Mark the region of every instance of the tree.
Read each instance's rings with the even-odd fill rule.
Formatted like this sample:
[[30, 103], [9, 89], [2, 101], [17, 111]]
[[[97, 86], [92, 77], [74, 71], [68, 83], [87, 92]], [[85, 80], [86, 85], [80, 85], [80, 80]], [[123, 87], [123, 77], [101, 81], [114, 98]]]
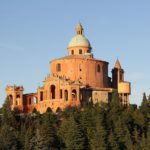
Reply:
[[34, 114], [38, 114], [39, 113], [35, 107], [32, 112]]
[[86, 146], [85, 148], [86, 150], [90, 150], [92, 146], [93, 141], [92, 140], [96, 131], [96, 113], [95, 108], [98, 108], [96, 107], [94, 108], [93, 106], [89, 105], [85, 107], [83, 112], [81, 114], [80, 120], [83, 132], [85, 139]]
[[149, 150], [150, 148], [150, 121], [148, 124], [148, 128], [146, 138], [147, 136], [146, 141], [146, 147], [144, 148], [148, 148], [145, 150]]
[[111, 104], [112, 108], [114, 106], [120, 106], [121, 105], [119, 96], [117, 90], [114, 89], [112, 93], [112, 97]]
[[146, 96], [146, 93], [143, 93], [143, 97], [140, 109], [143, 114], [145, 115], [150, 112], [149, 105], [149, 103]]
[[30, 150], [34, 149], [35, 144], [33, 139], [35, 138], [35, 133], [32, 123], [29, 128], [26, 130], [25, 137], [24, 146], [24, 150]]
[[62, 111], [60, 107], [58, 107], [56, 111], [57, 114], [61, 114], [62, 112]]
[[44, 115], [43, 113], [42, 119], [42, 123], [38, 125], [38, 127], [36, 131], [37, 146], [35, 146], [39, 148], [38, 149], [48, 150], [51, 149], [55, 149], [59, 148], [59, 144], [58, 139], [56, 132], [56, 128], [55, 130], [57, 120], [55, 115], [51, 112], [53, 111], [47, 111]]
[[[64, 120], [62, 123], [61, 128], [59, 132], [59, 134], [61, 138], [64, 142], [64, 148], [65, 146], [67, 150], [84, 150], [85, 148], [85, 140], [83, 132], [80, 124], [75, 120], [73, 116], [71, 116], [67, 119], [69, 120]], [[64, 129], [67, 128], [67, 130]]]
[[93, 136], [91, 140], [91, 149], [94, 150], [105, 150], [106, 148], [106, 132], [104, 127], [103, 126], [102, 121], [98, 116], [96, 120], [96, 124], [95, 133], [94, 132]]
[[48, 113], [52, 113], [53, 112], [51, 108], [49, 106], [46, 111]]
[[132, 144], [129, 131], [126, 124], [124, 122], [124, 118], [121, 118], [121, 116], [115, 124], [115, 126], [114, 130], [115, 134], [114, 136], [117, 144], [120, 150], [121, 149], [132, 149]]
[[10, 126], [6, 124], [1, 128], [0, 135], [0, 149], [5, 150], [11, 150], [9, 149], [13, 150], [17, 150], [17, 149], [19, 150], [20, 149], [19, 146], [19, 142], [16, 135], [17, 135], [17, 131], [15, 131], [15, 129]]
[[3, 124], [7, 124], [11, 126], [16, 126], [16, 123], [15, 114], [11, 111], [10, 102], [8, 99], [6, 99], [4, 105], [3, 103], [2, 112], [2, 118]]

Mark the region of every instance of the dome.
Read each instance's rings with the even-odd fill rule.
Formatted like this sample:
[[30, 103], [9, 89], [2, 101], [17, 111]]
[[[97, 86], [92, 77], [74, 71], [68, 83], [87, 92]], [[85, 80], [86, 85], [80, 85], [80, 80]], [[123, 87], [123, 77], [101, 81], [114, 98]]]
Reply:
[[76, 27], [76, 35], [73, 37], [68, 45], [68, 49], [70, 47], [74, 47], [79, 46], [92, 48], [91, 47], [89, 40], [84, 36], [83, 31], [84, 30], [81, 24], [79, 22]]
[[91, 47], [89, 40], [83, 35], [82, 34], [78, 34], [74, 36], [71, 40], [68, 46], [69, 47], [81, 46], [86, 47]]

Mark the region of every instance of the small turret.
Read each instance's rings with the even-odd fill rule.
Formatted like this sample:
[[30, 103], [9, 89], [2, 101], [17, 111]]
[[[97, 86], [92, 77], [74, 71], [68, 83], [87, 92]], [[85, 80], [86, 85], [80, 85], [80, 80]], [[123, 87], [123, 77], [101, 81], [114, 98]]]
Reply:
[[119, 82], [123, 82], [124, 80], [124, 71], [121, 67], [119, 60], [120, 59], [117, 59], [114, 67], [112, 70], [112, 84], [113, 88], [117, 88], [116, 89], [118, 88], [118, 84]]
[[18, 86], [14, 85], [12, 86], [8, 86], [6, 87], [6, 91], [7, 97], [10, 102], [11, 108], [13, 110], [17, 108], [20, 112], [21, 111], [23, 110], [23, 93], [24, 89], [23, 86]]
[[79, 22], [76, 27], [76, 34], [82, 35], [83, 34], [83, 30], [84, 30], [81, 24]]
[[121, 66], [119, 61], [117, 58], [114, 68], [112, 70], [112, 87], [115, 89], [117, 89], [121, 102], [124, 105], [129, 105], [129, 96], [131, 93], [131, 87], [130, 82], [128, 82], [124, 81], [124, 71]]

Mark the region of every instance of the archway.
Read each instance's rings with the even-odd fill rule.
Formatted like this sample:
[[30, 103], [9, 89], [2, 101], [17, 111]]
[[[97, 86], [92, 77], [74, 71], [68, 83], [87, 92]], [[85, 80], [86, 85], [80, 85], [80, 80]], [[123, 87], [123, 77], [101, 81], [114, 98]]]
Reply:
[[17, 94], [16, 99], [16, 105], [20, 105], [20, 94]]
[[51, 85], [51, 98], [54, 99], [55, 99], [56, 95], [55, 97], [55, 89], [56, 89], [55, 85]]
[[97, 66], [97, 72], [100, 72], [101, 69], [99, 63]]
[[36, 103], [37, 105], [38, 101], [37, 97], [34, 96], [33, 101], [35, 105]]
[[13, 96], [11, 95], [9, 95], [8, 98], [10, 105], [13, 105]]
[[77, 100], [77, 92], [74, 88], [74, 90], [72, 90], [72, 100]]

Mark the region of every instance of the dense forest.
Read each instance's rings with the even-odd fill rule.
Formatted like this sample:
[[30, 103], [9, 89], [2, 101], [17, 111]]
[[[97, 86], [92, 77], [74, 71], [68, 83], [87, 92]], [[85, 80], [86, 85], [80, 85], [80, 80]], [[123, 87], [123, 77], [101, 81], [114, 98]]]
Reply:
[[114, 90], [112, 97], [112, 102], [109, 104], [98, 104], [94, 105], [91, 103], [84, 107], [69, 107], [64, 110], [58, 109], [56, 113], [53, 113], [49, 107], [46, 113], [40, 115], [35, 109], [31, 115], [23, 114], [19, 114], [15, 112], [10, 111], [9, 101], [7, 99], [0, 111], [0, 150], [150, 150], [150, 100], [146, 96], [146, 94], [143, 94], [143, 99], [140, 107], [138, 108], [134, 105], [127, 106], [122, 106], [119, 100], [118, 94]]

